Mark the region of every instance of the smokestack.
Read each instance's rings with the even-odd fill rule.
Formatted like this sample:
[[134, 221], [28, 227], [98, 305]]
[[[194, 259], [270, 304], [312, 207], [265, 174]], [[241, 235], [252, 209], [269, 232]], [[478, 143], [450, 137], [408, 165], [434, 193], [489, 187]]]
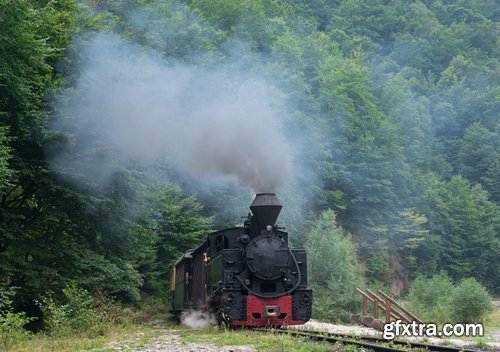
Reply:
[[258, 224], [260, 229], [264, 228], [268, 225], [274, 226], [279, 215], [282, 207], [282, 205], [275, 193], [260, 193], [256, 194], [255, 198], [250, 206], [253, 215]]

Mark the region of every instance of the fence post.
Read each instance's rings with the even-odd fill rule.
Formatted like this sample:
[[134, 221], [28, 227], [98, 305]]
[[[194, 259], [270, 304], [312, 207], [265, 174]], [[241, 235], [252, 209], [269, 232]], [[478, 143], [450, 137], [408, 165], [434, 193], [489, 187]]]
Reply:
[[388, 322], [389, 324], [391, 317], [391, 302], [390, 300], [386, 300], [385, 318], [387, 324]]
[[362, 317], [367, 316], [367, 297], [363, 296], [362, 299]]

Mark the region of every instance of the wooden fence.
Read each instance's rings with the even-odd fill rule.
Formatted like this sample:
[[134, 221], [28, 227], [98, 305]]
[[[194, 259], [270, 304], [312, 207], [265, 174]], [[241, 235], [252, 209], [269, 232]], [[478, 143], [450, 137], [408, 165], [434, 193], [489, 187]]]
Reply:
[[[418, 323], [424, 323], [418, 318], [406, 309], [392, 297], [380, 290], [376, 293], [368, 289], [364, 291], [356, 287], [356, 291], [361, 295], [361, 315], [353, 315], [352, 320], [358, 323], [380, 330], [383, 328], [384, 322], [388, 323], [394, 320], [400, 320], [406, 323], [410, 323], [414, 321]], [[373, 308], [373, 317], [368, 317], [368, 305], [371, 304]], [[379, 318], [382, 316], [383, 320]]]

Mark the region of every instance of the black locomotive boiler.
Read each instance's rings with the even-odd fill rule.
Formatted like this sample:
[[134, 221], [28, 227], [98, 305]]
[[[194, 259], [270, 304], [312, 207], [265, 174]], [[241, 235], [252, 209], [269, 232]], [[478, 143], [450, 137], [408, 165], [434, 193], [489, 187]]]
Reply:
[[187, 309], [202, 309], [217, 313], [218, 322], [230, 326], [267, 326], [298, 325], [303, 324], [311, 318], [312, 292], [307, 283], [306, 252], [302, 249], [291, 249], [288, 245], [288, 234], [275, 224], [282, 207], [280, 202], [274, 193], [261, 193], [256, 195], [250, 207], [251, 211], [243, 225], [219, 231], [209, 234], [207, 240], [197, 248], [186, 252], [176, 263], [171, 273], [171, 289], [172, 311], [178, 314]]

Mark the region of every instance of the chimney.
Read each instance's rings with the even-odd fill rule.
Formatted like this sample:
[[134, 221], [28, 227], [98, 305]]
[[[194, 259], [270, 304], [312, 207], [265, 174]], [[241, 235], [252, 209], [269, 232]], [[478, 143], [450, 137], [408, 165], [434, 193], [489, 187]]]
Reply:
[[279, 215], [282, 207], [281, 203], [274, 193], [260, 193], [256, 194], [255, 198], [250, 206], [254, 218], [258, 224], [260, 229], [264, 228], [268, 225], [274, 226]]

